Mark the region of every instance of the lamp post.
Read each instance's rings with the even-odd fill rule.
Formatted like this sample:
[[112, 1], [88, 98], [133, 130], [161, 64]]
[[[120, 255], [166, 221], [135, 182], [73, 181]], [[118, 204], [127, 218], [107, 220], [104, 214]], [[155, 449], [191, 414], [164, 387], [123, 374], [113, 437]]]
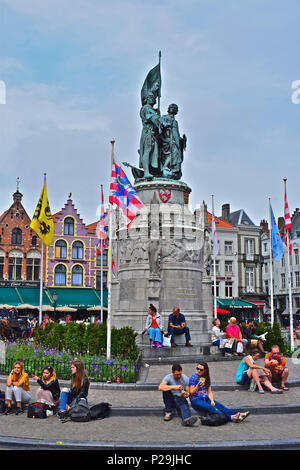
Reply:
[[54, 321], [56, 321], [56, 305], [58, 297], [58, 295], [56, 291], [55, 290], [53, 294], [54, 310]]
[[231, 314], [235, 317], [234, 313], [235, 315], [235, 299], [233, 296], [232, 300], [233, 314]]

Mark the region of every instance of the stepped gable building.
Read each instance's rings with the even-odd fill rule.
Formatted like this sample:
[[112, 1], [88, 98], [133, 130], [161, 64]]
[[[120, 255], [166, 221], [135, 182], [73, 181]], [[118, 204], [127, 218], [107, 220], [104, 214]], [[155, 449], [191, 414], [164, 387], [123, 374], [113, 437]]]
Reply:
[[53, 215], [55, 229], [54, 240], [50, 247], [46, 247], [46, 266], [45, 281], [49, 292], [52, 296], [55, 290], [57, 294], [57, 306], [67, 306], [79, 309], [84, 309], [100, 305], [100, 287], [99, 280], [101, 275], [100, 268], [100, 261], [96, 254], [98, 239], [96, 232], [97, 223], [86, 226], [77, 211], [74, 205], [70, 195], [64, 207], [57, 213]]
[[41, 241], [34, 231], [30, 227], [31, 220], [24, 207], [22, 201], [23, 196], [18, 187], [18, 183], [17, 189], [13, 196], [13, 203], [0, 217], [0, 303], [17, 307], [22, 304], [27, 303], [38, 303], [38, 290], [40, 277], [41, 263]]

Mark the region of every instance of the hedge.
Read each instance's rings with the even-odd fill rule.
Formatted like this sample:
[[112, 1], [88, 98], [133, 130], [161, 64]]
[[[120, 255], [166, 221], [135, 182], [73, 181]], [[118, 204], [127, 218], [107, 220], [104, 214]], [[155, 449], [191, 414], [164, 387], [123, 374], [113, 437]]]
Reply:
[[[97, 355], [106, 354], [107, 336], [107, 329], [106, 324], [92, 324], [86, 325], [71, 322], [65, 325], [57, 323], [50, 323], [38, 327], [34, 336], [34, 341], [39, 344], [47, 348], [55, 348], [59, 351], [65, 350], [75, 355], [77, 354], [81, 355], [86, 354]], [[136, 343], [137, 334], [131, 327], [124, 327], [119, 329], [111, 328], [111, 355], [121, 358], [136, 361], [139, 352]]]

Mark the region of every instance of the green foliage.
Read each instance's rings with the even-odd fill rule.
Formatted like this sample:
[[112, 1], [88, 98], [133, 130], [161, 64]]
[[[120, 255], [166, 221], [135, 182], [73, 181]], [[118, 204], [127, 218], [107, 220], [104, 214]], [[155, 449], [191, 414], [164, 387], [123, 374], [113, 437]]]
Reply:
[[280, 350], [284, 355], [286, 352], [286, 346], [284, 342], [284, 339], [281, 333], [280, 326], [277, 322], [273, 322], [273, 329], [269, 323], [263, 323], [263, 322], [258, 324], [257, 328], [256, 333], [258, 336], [266, 332], [269, 332], [266, 336], [266, 340], [264, 343], [264, 349], [267, 351], [271, 351], [272, 346], [274, 345], [278, 345], [280, 349]]
[[[74, 355], [80, 355], [84, 354], [99, 355], [106, 353], [107, 335], [107, 329], [106, 324], [90, 324], [87, 326], [83, 324], [78, 324], [71, 322], [65, 325], [55, 323], [49, 323], [43, 326], [37, 328], [34, 339], [36, 343], [48, 348], [56, 349], [59, 351], [67, 350]], [[111, 354], [120, 358], [135, 361], [138, 356], [138, 348], [136, 344], [136, 338], [137, 334], [132, 328], [124, 327], [120, 329], [112, 328], [111, 333]]]

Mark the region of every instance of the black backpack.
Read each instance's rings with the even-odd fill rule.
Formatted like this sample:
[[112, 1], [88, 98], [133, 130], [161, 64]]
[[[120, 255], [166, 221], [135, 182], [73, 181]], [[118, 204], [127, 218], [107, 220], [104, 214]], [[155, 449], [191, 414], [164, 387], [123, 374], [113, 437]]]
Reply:
[[0, 413], [4, 413], [6, 408], [5, 401], [5, 393], [1, 391], [0, 392]]
[[204, 416], [200, 417], [201, 423], [202, 425], [213, 426], [218, 426], [226, 424], [228, 421], [228, 420], [227, 416], [223, 413], [216, 413], [212, 414], [207, 415], [209, 416]]
[[47, 404], [39, 402], [33, 402], [35, 403], [30, 403], [28, 404], [27, 417], [30, 418], [36, 418], [43, 419], [47, 418], [47, 414], [46, 412], [48, 408]]
[[83, 397], [82, 399], [76, 400], [74, 404], [71, 407], [69, 411], [69, 415], [71, 420], [77, 422], [87, 422], [91, 420], [91, 414], [90, 409], [85, 399]]
[[103, 402], [100, 403], [95, 405], [90, 408], [91, 419], [94, 420], [99, 419], [103, 419], [109, 416], [111, 404]]

